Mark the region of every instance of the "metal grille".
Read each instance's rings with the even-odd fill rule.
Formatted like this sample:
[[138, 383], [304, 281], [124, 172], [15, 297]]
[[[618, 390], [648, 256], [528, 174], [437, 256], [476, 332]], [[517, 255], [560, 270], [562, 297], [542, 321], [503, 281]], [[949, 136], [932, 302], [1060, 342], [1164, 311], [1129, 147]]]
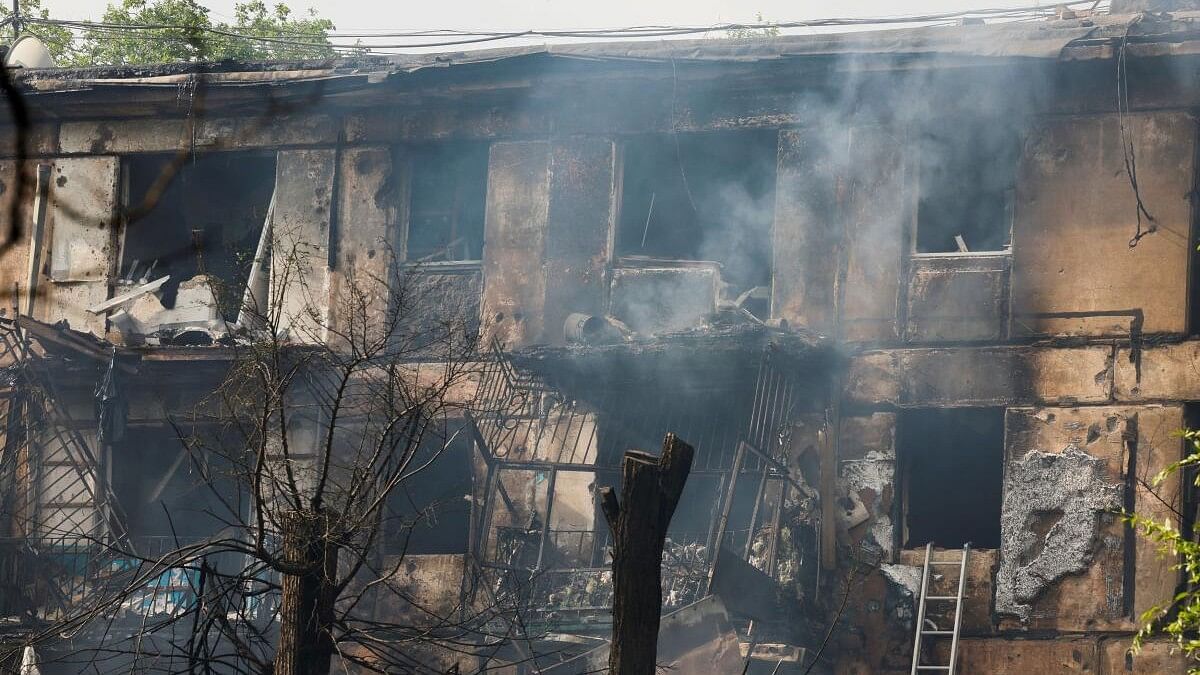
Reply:
[[124, 515], [112, 492], [101, 480], [98, 455], [60, 404], [52, 376], [47, 371], [45, 361], [30, 348], [30, 341], [12, 321], [0, 321], [0, 363], [6, 371], [8, 387], [4, 391], [4, 416], [5, 442], [0, 448], [0, 478], [9, 489], [5, 515], [11, 515], [22, 529], [19, 533], [33, 539], [56, 543], [65, 539], [111, 542], [126, 539]]
[[111, 490], [101, 481], [99, 457], [82, 433], [74, 425], [59, 400], [44, 358], [31, 348], [31, 340], [14, 321], [0, 320], [0, 367], [4, 385], [0, 392], [1, 427], [5, 435], [0, 448], [0, 521], [9, 529], [0, 559], [5, 579], [37, 579], [11, 585], [0, 602], [6, 605], [25, 605], [24, 610], [49, 615], [63, 615], [88, 595], [82, 581], [102, 577], [102, 569], [113, 560], [101, 560], [103, 551], [134, 550], [124, 527], [125, 517]]
[[[778, 517], [762, 508], [768, 484], [781, 486], [771, 494], [782, 494], [786, 469], [783, 462], [790, 426], [804, 401], [794, 375], [776, 365], [768, 349], [740, 382], [707, 383], [697, 374], [694, 387], [655, 392], [633, 383], [580, 383], [567, 380], [562, 388], [553, 387], [544, 377], [515, 367], [495, 342], [485, 367], [473, 418], [477, 446], [487, 467], [480, 508], [473, 514], [472, 554], [492, 592], [502, 599], [520, 597], [522, 604], [550, 622], [575, 621], [588, 612], [605, 612], [611, 604], [609, 533], [592, 508], [592, 527], [561, 527], [554, 521], [564, 476], [586, 474], [593, 478], [590, 487], [617, 484], [620, 458], [627, 448], [656, 449], [667, 432], [675, 433], [697, 449], [691, 476], [717, 487], [698, 523], [699, 531], [671, 531], [663, 562], [664, 607], [682, 606], [707, 594], [717, 550], [723, 547], [749, 560], [753, 553], [762, 570], [773, 568], [774, 543], [766, 554], [754, 551], [757, 531], [778, 527]], [[577, 478], [571, 481], [575, 511], [588, 508]], [[731, 509], [735, 496], [750, 507]]]

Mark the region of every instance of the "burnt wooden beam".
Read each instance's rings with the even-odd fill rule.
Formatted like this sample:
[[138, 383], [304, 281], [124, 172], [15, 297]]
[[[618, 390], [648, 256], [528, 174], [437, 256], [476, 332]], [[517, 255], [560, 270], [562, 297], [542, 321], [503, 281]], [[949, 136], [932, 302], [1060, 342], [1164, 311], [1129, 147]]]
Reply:
[[634, 450], [626, 452], [622, 464], [621, 498], [619, 502], [612, 487], [603, 488], [600, 497], [601, 509], [613, 533], [613, 634], [609, 663], [612, 675], [653, 675], [655, 671], [658, 633], [662, 602], [661, 565], [666, 533], [687, 479], [694, 456], [693, 448], [672, 434], [666, 434], [660, 457]]

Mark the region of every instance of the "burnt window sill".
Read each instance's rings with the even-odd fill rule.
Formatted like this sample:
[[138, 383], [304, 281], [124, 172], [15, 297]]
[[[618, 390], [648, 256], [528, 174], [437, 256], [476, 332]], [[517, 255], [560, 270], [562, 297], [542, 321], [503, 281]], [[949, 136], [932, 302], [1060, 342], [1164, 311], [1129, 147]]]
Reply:
[[618, 256], [614, 263], [614, 267], [625, 269], [689, 269], [693, 268], [710, 269], [719, 269], [721, 265], [715, 261], [667, 258], [644, 256]]
[[989, 251], [973, 251], [961, 252], [957, 251], [947, 252], [914, 252], [909, 255], [913, 258], [926, 259], [958, 259], [981, 258], [1003, 258], [1012, 256], [1012, 248], [1006, 248], [1001, 250]]
[[401, 262], [400, 264], [403, 270], [410, 273], [417, 273], [421, 272], [437, 274], [468, 273], [482, 271], [482, 260], [465, 260], [461, 261]]

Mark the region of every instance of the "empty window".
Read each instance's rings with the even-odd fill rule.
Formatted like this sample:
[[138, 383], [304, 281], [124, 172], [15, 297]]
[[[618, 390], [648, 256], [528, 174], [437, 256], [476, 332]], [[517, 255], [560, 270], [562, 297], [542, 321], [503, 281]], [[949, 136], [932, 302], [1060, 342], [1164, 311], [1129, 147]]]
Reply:
[[[164, 426], [128, 427], [121, 439], [114, 443], [112, 451], [112, 488], [125, 513], [125, 524], [131, 536], [170, 539], [177, 536], [184, 542], [218, 533], [246, 512], [247, 504], [241, 500], [239, 487], [217, 452], [205, 451], [208, 475], [202, 472], [173, 427]], [[214, 435], [205, 439], [205, 443], [217, 443], [222, 450], [235, 447], [233, 440], [221, 441]]]
[[473, 447], [464, 434], [460, 434], [445, 448], [441, 447], [440, 434], [418, 449], [410, 463], [413, 467], [422, 466], [421, 470], [397, 485], [388, 496], [388, 507], [386, 515], [384, 549], [390, 553], [431, 554], [466, 553], [470, 518], [470, 497], [472, 489], [472, 473], [471, 462]]
[[482, 259], [488, 160], [488, 144], [482, 143], [456, 142], [425, 146], [415, 149], [411, 156], [410, 204], [408, 217], [407, 260], [413, 262], [455, 261], [473, 261]]
[[121, 282], [131, 286], [170, 275], [160, 297], [165, 308], [174, 308], [179, 285], [203, 274], [210, 282], [225, 320], [236, 320], [250, 266], [259, 241], [275, 185], [275, 158], [273, 153], [229, 152], [196, 155], [187, 159], [172, 177], [169, 173], [173, 155], [136, 155], [125, 159], [125, 202], [129, 214], [124, 241]]
[[918, 138], [919, 196], [917, 222], [916, 251], [924, 253], [994, 251], [1004, 250], [1010, 243], [1013, 197], [1016, 169], [1020, 147], [1018, 127], [994, 119], [972, 118], [945, 120], [924, 131]]
[[904, 546], [914, 547], [932, 543], [938, 547], [957, 548], [969, 542], [976, 548], [999, 548], [1004, 434], [1004, 409], [939, 409], [901, 412], [898, 424], [898, 446], [902, 476]]
[[777, 149], [776, 132], [741, 131], [716, 133], [659, 135], [630, 139], [624, 146], [621, 210], [616, 239], [617, 255], [682, 260], [708, 260], [722, 263], [722, 278], [740, 290], [769, 284]]

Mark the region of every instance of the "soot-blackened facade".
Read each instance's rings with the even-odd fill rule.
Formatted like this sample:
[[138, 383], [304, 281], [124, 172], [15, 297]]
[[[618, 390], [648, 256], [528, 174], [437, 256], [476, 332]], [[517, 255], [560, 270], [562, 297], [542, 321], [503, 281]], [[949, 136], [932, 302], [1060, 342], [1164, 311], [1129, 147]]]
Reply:
[[[152, 402], [185, 403], [179, 388], [203, 388], [228, 341], [229, 304], [267, 273], [249, 268], [265, 225], [295, 233], [315, 255], [303, 271], [307, 293], [281, 302], [315, 310], [300, 343], [345, 320], [329, 300], [348, 280], [404, 268], [437, 293], [423, 312], [466, 311], [481, 338], [479, 386], [456, 394], [476, 411], [462, 418], [461, 442], [405, 508], [439, 515], [437, 535], [419, 519], [406, 557], [412, 597], [379, 610], [409, 615], [461, 611], [479, 594], [527, 592], [537, 605], [528, 635], [487, 662], [581, 673], [606, 634], [605, 530], [594, 501], [628, 445], [652, 448], [671, 430], [702, 451], [670, 545], [667, 612], [714, 595], [697, 613], [716, 618], [703, 656], [684, 650], [664, 659], [741, 670], [737, 641], [753, 662], [845, 673], [907, 673], [911, 657], [914, 583], [926, 543], [951, 556], [972, 543], [961, 642], [961, 672], [1183, 673], [1183, 663], [1158, 642], [1130, 661], [1125, 653], [1142, 611], [1171, 597], [1181, 579], [1162, 556], [1115, 515], [1123, 508], [1190, 526], [1195, 503], [1179, 480], [1152, 489], [1148, 480], [1184, 452], [1176, 434], [1200, 409], [1200, 279], [1195, 268], [1200, 14], [1074, 15], [1041, 22], [752, 39], [574, 45], [319, 63], [20, 73], [29, 109], [25, 191], [17, 191], [17, 133], [5, 133], [0, 217], [14, 240], [0, 255], [0, 279], [10, 319], [76, 358], [105, 363], [107, 349], [52, 323], [113, 343], [149, 377], [128, 403], [135, 432], [89, 469], [98, 476], [138, 465], [153, 477], [105, 483], [117, 500], [163, 500], [172, 464]], [[85, 447], [97, 428], [90, 380], [63, 393], [60, 411]], [[476, 657], [426, 656], [469, 673], [486, 664]], [[165, 534], [148, 516], [121, 525], [149, 537]], [[827, 622], [837, 621], [830, 643], [817, 654]], [[536, 570], [516, 590], [510, 572]], [[12, 199], [28, 205], [11, 223]], [[759, 602], [746, 588], [773, 590]]]

